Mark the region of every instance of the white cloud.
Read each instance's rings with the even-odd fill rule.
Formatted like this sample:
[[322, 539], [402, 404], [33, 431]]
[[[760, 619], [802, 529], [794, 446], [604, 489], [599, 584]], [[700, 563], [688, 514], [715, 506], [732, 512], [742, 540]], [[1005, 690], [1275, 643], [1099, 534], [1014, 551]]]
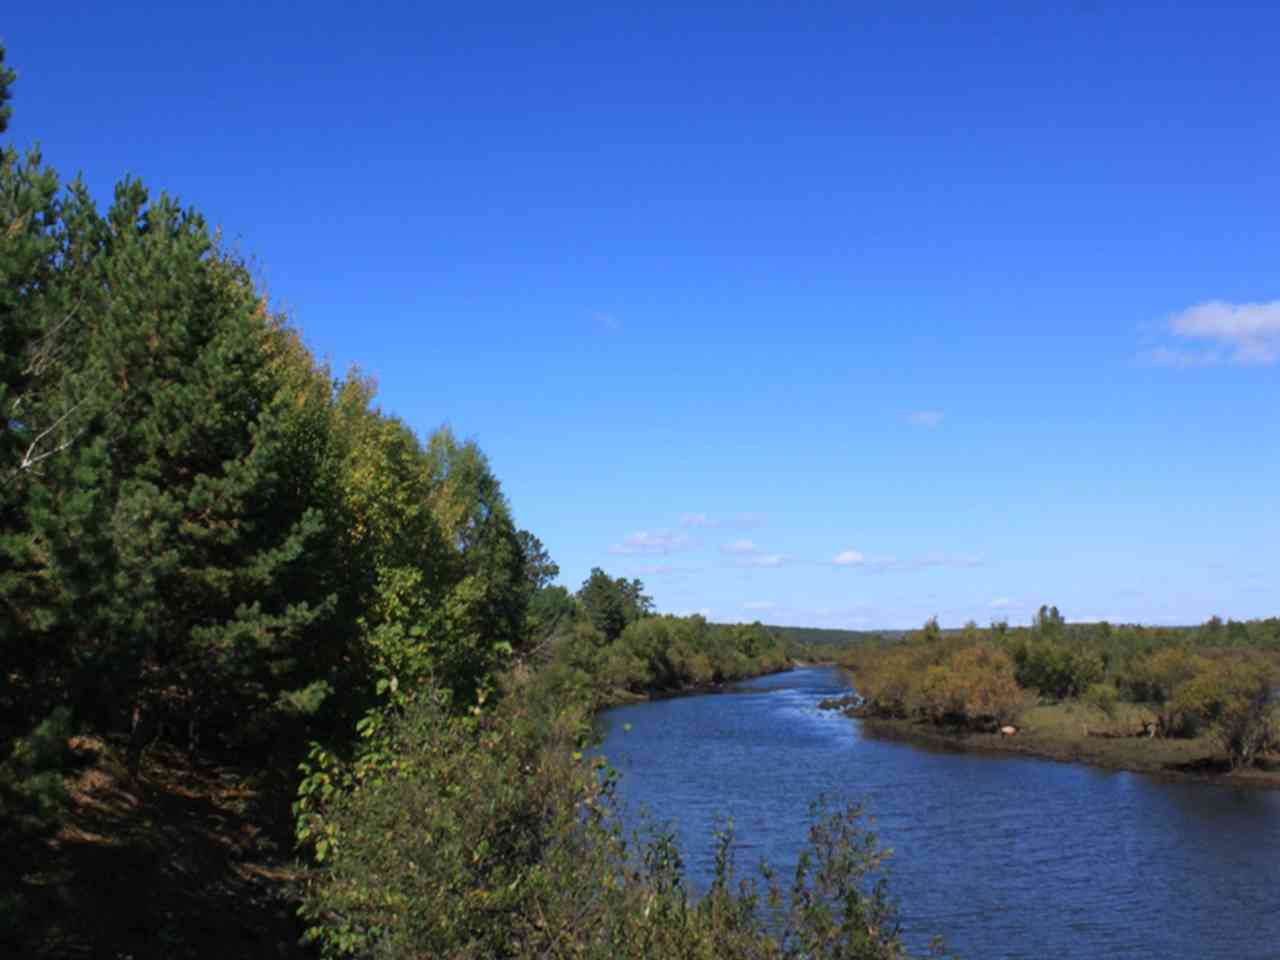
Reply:
[[621, 543], [614, 544], [609, 549], [609, 553], [617, 555], [652, 554], [665, 554], [681, 550], [691, 549], [697, 544], [686, 534], [664, 530], [642, 531], [625, 536]]
[[774, 601], [748, 601], [743, 603], [743, 608], [750, 611], [765, 611], [774, 609], [775, 605]]
[[1234, 304], [1222, 301], [1211, 301], [1195, 305], [1172, 315], [1167, 322], [1168, 333], [1182, 341], [1190, 341], [1203, 345], [1197, 348], [1173, 348], [1162, 346], [1149, 351], [1143, 356], [1150, 362], [1158, 365], [1184, 368], [1226, 364], [1246, 366], [1272, 365], [1280, 359], [1280, 300], [1268, 302]]
[[865, 563], [866, 559], [864, 555], [858, 551], [850, 549], [839, 552], [833, 557], [832, 563], [838, 566], [859, 566]]
[[924, 410], [912, 412], [907, 419], [910, 424], [914, 426], [930, 429], [938, 427], [944, 419], [944, 413], [936, 410]]
[[993, 610], [1005, 610], [1020, 606], [1019, 602], [1013, 599], [1006, 597], [1001, 597], [992, 600], [988, 603], [988, 607]]
[[734, 555], [749, 555], [757, 552], [758, 548], [752, 540], [743, 538], [722, 545], [721, 550], [724, 553]]

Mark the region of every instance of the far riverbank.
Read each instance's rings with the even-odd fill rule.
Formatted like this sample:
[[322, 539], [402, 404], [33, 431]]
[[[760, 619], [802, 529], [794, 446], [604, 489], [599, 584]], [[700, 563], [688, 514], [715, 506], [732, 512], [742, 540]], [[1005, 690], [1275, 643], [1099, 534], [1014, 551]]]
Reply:
[[601, 697], [595, 708], [597, 712], [616, 707], [683, 697], [729, 693], [738, 691], [744, 683], [758, 678], [792, 671], [810, 664], [789, 661], [780, 668], [746, 675], [735, 679], [688, 684], [677, 688], [639, 692], [624, 690], [615, 690]]
[[1280, 758], [1270, 757], [1263, 765], [1234, 771], [1210, 738], [1149, 738], [1135, 734], [1142, 726], [1137, 715], [1111, 720], [1081, 704], [1051, 704], [1028, 708], [1019, 719], [1017, 735], [1010, 736], [942, 727], [920, 721], [864, 715], [853, 705], [840, 708], [846, 715], [859, 720], [865, 733], [881, 738], [945, 749], [1000, 754], [1012, 754], [1143, 774], [1164, 779], [1253, 788], [1280, 789]]

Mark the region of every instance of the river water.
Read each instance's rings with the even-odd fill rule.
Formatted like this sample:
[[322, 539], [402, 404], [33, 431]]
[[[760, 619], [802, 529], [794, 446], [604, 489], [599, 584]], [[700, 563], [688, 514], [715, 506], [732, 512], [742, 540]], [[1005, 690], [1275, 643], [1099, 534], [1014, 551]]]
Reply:
[[720, 815], [734, 818], [740, 869], [767, 858], [786, 882], [807, 834], [809, 803], [822, 793], [836, 802], [860, 801], [874, 817], [881, 844], [894, 850], [889, 886], [900, 903], [907, 944], [919, 951], [934, 933], [943, 935], [949, 953], [966, 960], [997, 958], [1280, 959], [1280, 792], [1161, 781], [1144, 776], [1031, 759], [934, 750], [870, 737], [856, 721], [816, 708], [819, 700], [848, 691], [835, 668], [809, 667], [746, 682], [736, 692], [678, 698], [618, 708], [605, 713], [602, 751], [621, 775], [620, 790], [629, 821], [643, 810], [659, 821], [674, 821], [692, 888], [705, 890], [712, 864], [712, 832]]

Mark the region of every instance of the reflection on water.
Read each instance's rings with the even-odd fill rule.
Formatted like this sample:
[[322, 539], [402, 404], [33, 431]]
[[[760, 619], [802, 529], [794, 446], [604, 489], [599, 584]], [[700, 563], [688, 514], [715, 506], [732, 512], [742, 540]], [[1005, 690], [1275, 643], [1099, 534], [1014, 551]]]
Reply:
[[805, 838], [810, 802], [822, 793], [837, 801], [860, 800], [875, 817], [882, 844], [895, 850], [891, 886], [901, 901], [910, 944], [921, 949], [933, 933], [942, 933], [951, 952], [963, 958], [1280, 958], [1280, 792], [1161, 782], [1137, 775], [1029, 759], [930, 750], [866, 737], [857, 722], [817, 708], [817, 701], [844, 691], [841, 675], [832, 668], [806, 668], [749, 682], [741, 692], [666, 700], [610, 710], [602, 751], [622, 774], [621, 791], [631, 813], [644, 806], [659, 820], [674, 820], [693, 886], [705, 887], [711, 867], [711, 834], [718, 815], [734, 818], [743, 867], [763, 858], [789, 871]]

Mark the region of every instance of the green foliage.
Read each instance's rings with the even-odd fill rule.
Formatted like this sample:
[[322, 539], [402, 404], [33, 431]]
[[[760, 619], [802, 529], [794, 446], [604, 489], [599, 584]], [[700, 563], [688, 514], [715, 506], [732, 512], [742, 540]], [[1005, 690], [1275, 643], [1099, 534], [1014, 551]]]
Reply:
[[407, 427], [373, 407], [373, 385], [354, 374], [337, 383], [257, 291], [244, 265], [226, 252], [198, 214], [125, 179], [103, 213], [78, 182], [64, 191], [36, 153], [24, 159], [8, 148], [0, 161], [0, 541], [0, 730], [22, 732], [59, 706], [71, 707], [76, 723], [105, 733], [130, 730], [135, 762], [142, 740], [159, 735], [290, 755], [309, 737], [348, 729], [369, 709], [429, 681], [474, 701], [528, 636], [526, 611], [531, 595], [555, 568], [535, 538], [519, 539], [500, 487], [478, 447], [441, 429], [424, 444]]
[[398, 717], [382, 728], [384, 760], [349, 779], [347, 789], [331, 790], [320, 817], [323, 864], [309, 886], [303, 913], [313, 925], [309, 935], [327, 957], [647, 957], [888, 958], [900, 956], [896, 916], [881, 877], [885, 859], [858, 808], [832, 812], [819, 807], [808, 847], [787, 893], [771, 884], [767, 899], [736, 878], [731, 830], [721, 834], [714, 885], [695, 903], [685, 887], [680, 856], [670, 835], [659, 832], [646, 841], [627, 839], [616, 818], [612, 776], [580, 752], [587, 716], [577, 702], [558, 709], [539, 679], [529, 678], [507, 690], [498, 709], [475, 716], [449, 710], [448, 699], [425, 691]]
[[1040, 639], [1024, 639], [1012, 645], [1013, 654], [1017, 669], [1017, 682], [1025, 688], [1035, 690], [1042, 696], [1055, 700], [1077, 698], [1093, 684], [1102, 679], [1105, 673], [1105, 664], [1101, 656], [1095, 651], [1050, 638], [1057, 635], [1056, 630], [1050, 630], [1047, 636], [1042, 631]]
[[652, 600], [643, 593], [643, 586], [639, 580], [612, 579], [601, 568], [594, 568], [578, 592], [577, 599], [587, 618], [598, 631], [610, 642], [616, 640], [627, 626], [640, 620], [652, 611]]
[[572, 595], [564, 586], [554, 585], [537, 589], [530, 598], [527, 613], [527, 646], [532, 650], [540, 650], [547, 644], [564, 628], [573, 623], [578, 614], [578, 606]]
[[63, 782], [63, 769], [67, 748], [67, 739], [72, 730], [70, 709], [60, 706], [35, 726], [29, 734], [11, 739], [8, 756], [0, 759], [0, 839], [8, 850], [23, 840], [49, 833], [55, 828], [66, 801], [66, 793]]
[[767, 630], [788, 645], [789, 650], [813, 650], [812, 656], [830, 657], [830, 650], [842, 647], [880, 641], [882, 635], [878, 632], [838, 629], [769, 625]]
[[1135, 658], [1122, 678], [1122, 683], [1134, 701], [1149, 704], [1156, 712], [1159, 732], [1165, 736], [1192, 736], [1198, 727], [1199, 714], [1193, 702], [1184, 695], [1184, 689], [1206, 670], [1207, 662], [1183, 644], [1157, 649]]
[[608, 700], [610, 691], [625, 690], [634, 693], [673, 691], [714, 682], [725, 682], [784, 669], [788, 661], [782, 645], [763, 625], [712, 625], [700, 616], [680, 617], [662, 616], [647, 618], [631, 623], [615, 641], [601, 648], [595, 662], [594, 672], [601, 697]]
[[535, 724], [526, 716], [459, 717], [443, 707], [438, 693], [418, 695], [403, 717], [384, 727], [385, 764], [367, 765], [355, 789], [334, 799], [325, 812], [340, 840], [318, 847], [328, 867], [311, 891], [307, 916], [324, 922], [313, 931], [335, 956], [362, 952], [375, 940], [384, 955], [460, 955], [469, 944], [477, 955], [507, 954], [527, 931], [512, 928], [508, 919], [547, 882], [538, 869], [544, 854], [554, 844], [566, 844], [566, 855], [577, 856], [577, 812], [594, 797], [589, 774], [573, 776], [554, 767], [572, 762], [569, 743], [560, 740], [558, 751], [534, 749]]
[[530, 594], [548, 588], [559, 574], [560, 568], [552, 559], [544, 545], [538, 537], [526, 530], [519, 530], [517, 535]]
[[1116, 686], [1110, 683], [1100, 682], [1090, 686], [1081, 697], [1082, 701], [1102, 713], [1107, 719], [1112, 721], [1115, 719], [1121, 695]]
[[289, 457], [293, 407], [282, 400], [266, 346], [279, 332], [239, 264], [220, 253], [199, 216], [162, 197], [153, 204], [139, 183], [124, 181], [105, 217], [98, 214], [82, 188], [74, 186], [55, 223], [46, 226], [60, 241], [59, 267], [38, 290], [27, 288], [17, 308], [32, 315], [40, 336], [28, 352], [29, 377], [15, 403], [25, 446], [5, 533], [22, 564], [11, 595], [38, 588], [21, 628], [61, 667], [71, 692], [93, 713], [120, 716], [130, 708], [192, 723], [212, 717], [224, 721], [273, 708], [277, 697], [296, 688], [303, 648], [314, 658], [311, 634], [331, 602], [303, 572], [304, 554], [314, 552], [324, 529], [323, 517], [310, 503], [308, 484], [314, 475]]
[[1042, 605], [1033, 620], [1033, 628], [1045, 636], [1051, 636], [1061, 632], [1065, 625], [1065, 619], [1056, 606]]

